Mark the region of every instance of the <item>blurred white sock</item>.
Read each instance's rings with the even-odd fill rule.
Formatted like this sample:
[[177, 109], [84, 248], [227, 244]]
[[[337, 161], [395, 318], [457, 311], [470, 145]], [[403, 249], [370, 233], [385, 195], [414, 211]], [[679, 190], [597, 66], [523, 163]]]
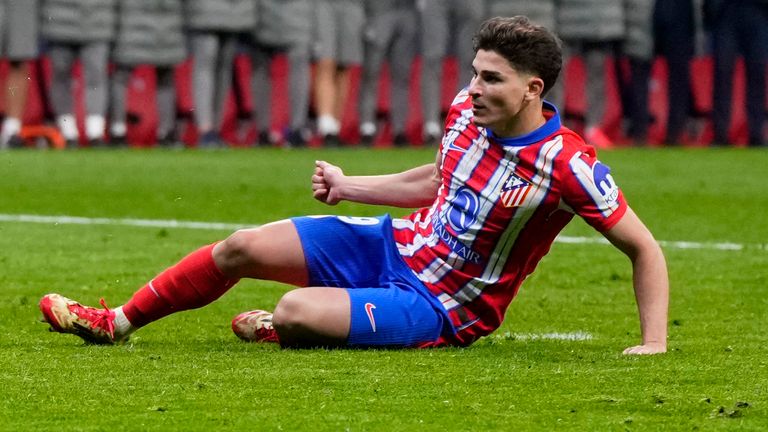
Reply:
[[424, 126], [424, 132], [425, 136], [434, 137], [438, 137], [442, 135], [442, 129], [438, 123], [432, 122], [427, 122]]
[[4, 121], [2, 129], [2, 134], [10, 136], [19, 133], [22, 125], [20, 119], [13, 117], [7, 117]]
[[333, 117], [329, 115], [321, 115], [318, 119], [318, 132], [321, 136], [330, 135], [338, 135], [340, 129], [340, 125], [338, 121]]
[[6, 144], [12, 136], [20, 133], [21, 127], [21, 122], [19, 118], [9, 117], [4, 120], [0, 134], [0, 144]]
[[127, 131], [127, 126], [125, 122], [114, 122], [116, 123], [112, 123], [110, 130], [110, 135], [113, 137], [121, 137], [126, 135]]
[[92, 114], [87, 116], [85, 125], [86, 133], [86, 137], [90, 140], [96, 139], [100, 139], [104, 136], [106, 122], [104, 116]]
[[57, 117], [57, 125], [61, 133], [66, 140], [77, 140], [79, 135], [76, 123], [75, 116], [71, 114], [64, 114]]
[[374, 123], [370, 122], [364, 122], [360, 127], [360, 134], [362, 135], [371, 136], [376, 134], [376, 126]]

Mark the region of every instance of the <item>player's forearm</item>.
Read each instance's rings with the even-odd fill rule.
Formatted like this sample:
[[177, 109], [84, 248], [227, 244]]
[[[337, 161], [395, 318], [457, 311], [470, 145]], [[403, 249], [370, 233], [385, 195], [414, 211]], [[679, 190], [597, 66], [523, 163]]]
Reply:
[[410, 208], [415, 207], [423, 207], [431, 205], [435, 198], [439, 185], [434, 175], [434, 165], [425, 165], [407, 171], [395, 174], [372, 176], [347, 176], [342, 185], [338, 185], [341, 198], [348, 201], [370, 204]]
[[660, 344], [666, 347], [667, 339], [667, 324], [669, 297], [669, 284], [665, 260], [659, 246], [655, 244], [643, 249], [633, 260], [634, 275], [633, 280], [635, 293], [640, 319], [642, 335], [644, 345], [651, 344]]

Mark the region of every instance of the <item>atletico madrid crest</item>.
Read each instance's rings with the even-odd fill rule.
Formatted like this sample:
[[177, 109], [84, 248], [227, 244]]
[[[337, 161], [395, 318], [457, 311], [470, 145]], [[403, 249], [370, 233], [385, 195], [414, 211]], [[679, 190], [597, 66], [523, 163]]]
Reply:
[[517, 207], [523, 204], [533, 186], [530, 182], [513, 173], [507, 180], [502, 187], [500, 197], [502, 202], [505, 207]]

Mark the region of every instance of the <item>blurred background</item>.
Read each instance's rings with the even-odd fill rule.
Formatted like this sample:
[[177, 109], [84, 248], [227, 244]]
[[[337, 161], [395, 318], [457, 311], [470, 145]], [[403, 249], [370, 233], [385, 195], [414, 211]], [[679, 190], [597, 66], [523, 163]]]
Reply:
[[455, 94], [471, 80], [472, 33], [488, 17], [522, 15], [556, 32], [563, 41], [565, 63], [559, 84], [545, 97], [558, 107], [566, 125], [597, 147], [632, 146], [765, 146], [766, 89], [765, 74], [768, 57], [768, 0], [386, 0], [0, 0], [0, 76], [1, 148], [151, 147], [158, 146], [181, 148], [367, 146], [435, 146], [442, 136], [443, 118]]

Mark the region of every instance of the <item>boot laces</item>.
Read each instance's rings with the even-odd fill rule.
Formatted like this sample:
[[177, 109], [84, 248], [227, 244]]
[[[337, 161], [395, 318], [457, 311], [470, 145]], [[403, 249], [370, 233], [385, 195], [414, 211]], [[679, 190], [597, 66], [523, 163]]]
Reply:
[[88, 322], [91, 329], [105, 331], [114, 340], [114, 321], [113, 323], [114, 314], [107, 306], [105, 301], [102, 297], [99, 302], [104, 309], [100, 309], [92, 307], [84, 306], [78, 303], [70, 306], [69, 309], [80, 318]]

